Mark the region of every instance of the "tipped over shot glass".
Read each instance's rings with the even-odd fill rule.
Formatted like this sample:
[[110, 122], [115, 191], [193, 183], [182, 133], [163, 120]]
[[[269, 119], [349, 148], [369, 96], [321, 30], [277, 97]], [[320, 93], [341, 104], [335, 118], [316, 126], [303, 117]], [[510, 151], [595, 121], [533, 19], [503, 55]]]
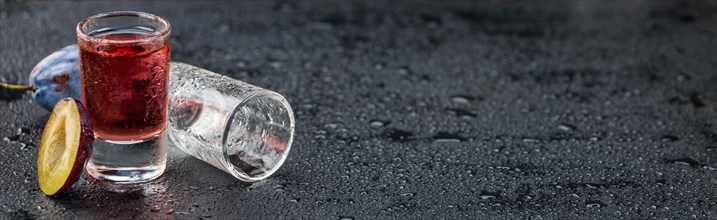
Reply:
[[292, 109], [284, 97], [275, 92], [254, 86], [232, 78], [187, 64], [179, 62], [170, 62], [170, 81], [168, 133], [172, 144], [185, 152], [218, 168], [245, 182], [255, 182], [266, 178], [274, 173], [284, 162], [289, 152], [293, 140], [294, 130], [294, 118]]

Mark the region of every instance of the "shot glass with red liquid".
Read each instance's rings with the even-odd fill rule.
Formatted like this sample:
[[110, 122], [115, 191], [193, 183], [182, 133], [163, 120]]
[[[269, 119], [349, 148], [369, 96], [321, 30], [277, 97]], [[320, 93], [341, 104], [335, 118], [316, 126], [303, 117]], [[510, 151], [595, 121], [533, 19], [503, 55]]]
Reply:
[[170, 24], [160, 17], [148, 13], [128, 11], [119, 11], [99, 14], [86, 18], [77, 25], [77, 30], [81, 69], [80, 73], [82, 100], [88, 110], [95, 137], [93, 153], [86, 167], [88, 172], [92, 177], [117, 183], [138, 183], [155, 179], [163, 173], [166, 165], [167, 137], [165, 132], [167, 115], [170, 43]]

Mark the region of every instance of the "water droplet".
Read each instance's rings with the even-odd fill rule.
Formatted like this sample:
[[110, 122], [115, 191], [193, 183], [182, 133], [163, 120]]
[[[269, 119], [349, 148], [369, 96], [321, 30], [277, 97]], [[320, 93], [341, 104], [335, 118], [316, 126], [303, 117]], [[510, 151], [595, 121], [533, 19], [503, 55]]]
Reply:
[[406, 67], [401, 67], [403, 68], [399, 68], [397, 72], [398, 72], [399, 75], [409, 75], [411, 73], [409, 69]]
[[391, 123], [388, 121], [375, 120], [371, 120], [370, 122], [370, 126], [376, 128], [385, 126]]
[[463, 104], [467, 104], [471, 101], [475, 100], [475, 97], [464, 95], [454, 95], [450, 97], [451, 101], [456, 103]]
[[598, 200], [589, 200], [585, 202], [586, 206], [586, 207], [591, 208], [595, 208], [604, 207], [608, 205], [603, 202]]
[[685, 158], [681, 158], [677, 159], [667, 160], [667, 163], [671, 163], [684, 165], [688, 165], [693, 167], [697, 167], [701, 164], [697, 161], [691, 158], [687, 158], [689, 157]]
[[354, 220], [354, 218], [352, 217], [340, 217], [340, 220]]
[[662, 141], [667, 142], [674, 142], [680, 140], [680, 138], [676, 136], [668, 134], [667, 135], [663, 135], [662, 137]]
[[273, 187], [274, 191], [279, 192], [283, 192], [285, 191], [284, 187], [285, 186], [281, 184], [277, 184], [274, 188]]
[[236, 64], [237, 67], [242, 68], [243, 68], [247, 67], [248, 63], [245, 61], [238, 61]]
[[402, 194], [401, 195], [401, 196], [408, 197], [413, 197], [414, 195], [414, 193], [404, 193]]
[[437, 134], [433, 136], [434, 142], [434, 143], [445, 142], [460, 142], [465, 140], [465, 138], [459, 135], [450, 133], [442, 132], [438, 132]]
[[480, 196], [480, 198], [484, 200], [491, 199], [495, 199], [499, 197], [500, 197], [501, 191], [493, 192], [484, 190], [484, 191], [481, 192], [479, 196]]
[[525, 143], [538, 143], [539, 141], [539, 140], [532, 138], [524, 138], [521, 140]]
[[340, 125], [336, 123], [327, 123], [329, 124], [325, 124], [324, 127], [329, 129], [333, 129], [332, 130], [337, 128]]
[[282, 64], [280, 62], [276, 61], [272, 61], [270, 62], [269, 63], [269, 64], [272, 68], [277, 69], [281, 68]]
[[558, 125], [558, 129], [565, 132], [569, 132], [575, 130], [576, 128], [575, 126], [568, 124], [563, 123], [563, 124]]
[[221, 24], [219, 28], [218, 28], [220, 32], [225, 32], [229, 31], [230, 27], [229, 24], [224, 23], [222, 24]]
[[431, 28], [435, 28], [441, 25], [442, 21], [443, 20], [439, 17], [429, 15], [424, 14], [420, 16], [421, 20], [429, 27]]
[[26, 134], [30, 132], [29, 128], [20, 127], [22, 128], [18, 128], [16, 131], [16, 135], [21, 135]]
[[14, 135], [9, 137], [4, 137], [3, 140], [7, 142], [11, 142], [19, 140], [20, 136], [18, 135]]
[[378, 63], [374, 65], [374, 67], [376, 70], [380, 70], [384, 68], [385, 66], [385, 65], [381, 63]]

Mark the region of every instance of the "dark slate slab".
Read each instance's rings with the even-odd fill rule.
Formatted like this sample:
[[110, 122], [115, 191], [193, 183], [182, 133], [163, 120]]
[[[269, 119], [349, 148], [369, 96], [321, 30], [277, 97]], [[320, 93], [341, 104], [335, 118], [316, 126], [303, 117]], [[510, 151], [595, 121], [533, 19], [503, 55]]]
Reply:
[[79, 20], [95, 13], [117, 10], [141, 10], [164, 16], [172, 23], [172, 59], [212, 70], [284, 94], [296, 111], [297, 129], [293, 151], [283, 167], [269, 179], [249, 186], [206, 164], [172, 148], [167, 173], [156, 181], [134, 189], [121, 189], [84, 178], [59, 198], [44, 197], [36, 184], [36, 149], [48, 112], [32, 102], [29, 94], [1, 93], [0, 107], [0, 218], [100, 219], [291, 218], [325, 219], [526, 217], [615, 219], [628, 218], [714, 218], [717, 209], [717, 4], [714, 0], [676, 1], [522, 1], [450, 2], [211, 2], [34, 2], [0, 0], [0, 81], [25, 83], [32, 66], [51, 52], [75, 41], [74, 27]]

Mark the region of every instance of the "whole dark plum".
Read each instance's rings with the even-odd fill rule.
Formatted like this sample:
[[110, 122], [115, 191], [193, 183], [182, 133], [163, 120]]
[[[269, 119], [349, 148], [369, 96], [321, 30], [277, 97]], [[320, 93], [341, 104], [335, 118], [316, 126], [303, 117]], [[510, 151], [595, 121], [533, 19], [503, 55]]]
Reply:
[[35, 102], [45, 109], [52, 110], [53, 106], [61, 99], [66, 98], [81, 99], [80, 77], [79, 54], [77, 45], [73, 44], [56, 51], [43, 59], [33, 68], [29, 77], [30, 84], [34, 89], [32, 97]]

